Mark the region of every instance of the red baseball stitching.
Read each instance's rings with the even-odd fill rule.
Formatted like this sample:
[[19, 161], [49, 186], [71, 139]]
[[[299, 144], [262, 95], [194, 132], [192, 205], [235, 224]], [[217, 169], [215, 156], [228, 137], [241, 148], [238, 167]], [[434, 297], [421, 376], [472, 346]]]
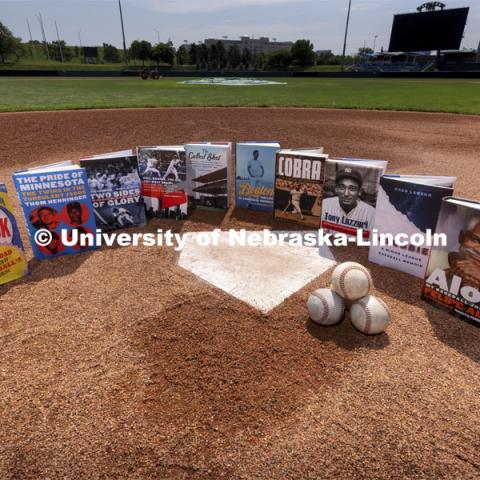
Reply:
[[384, 308], [388, 316], [388, 317], [390, 321], [390, 312], [388, 307], [384, 301], [382, 299], [378, 298], [377, 299], [377, 300]]
[[[321, 319], [322, 321], [329, 317], [329, 307], [328, 303], [323, 296], [320, 295], [315, 292], [314, 291], [312, 295], [319, 299], [321, 302], [324, 310], [324, 314]], [[326, 317], [325, 315], [326, 312]]]
[[339, 286], [343, 296], [348, 299], [349, 299], [345, 289], [345, 282], [346, 276], [350, 271], [357, 270], [361, 271], [367, 275], [367, 280], [369, 288], [370, 289], [373, 283], [370, 274], [366, 268], [360, 265], [350, 265], [343, 270], [340, 275], [339, 282]]
[[365, 327], [364, 329], [366, 334], [370, 334], [373, 321], [372, 315], [367, 305], [368, 304], [361, 301], [356, 302], [361, 306], [363, 311], [364, 311], [366, 318], [366, 322]]

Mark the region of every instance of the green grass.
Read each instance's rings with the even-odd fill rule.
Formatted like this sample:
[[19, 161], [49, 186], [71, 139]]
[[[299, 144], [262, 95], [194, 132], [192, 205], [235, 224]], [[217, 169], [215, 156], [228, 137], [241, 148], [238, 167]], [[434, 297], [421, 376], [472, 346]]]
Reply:
[[179, 83], [185, 78], [168, 78], [144, 81], [139, 78], [64, 78], [0, 77], [0, 111], [23, 111], [98, 108], [219, 106], [224, 107], [313, 107], [403, 110], [480, 114], [480, 80], [368, 79], [304, 78], [287, 78], [274, 80], [289, 82], [285, 85], [233, 87], [209, 85], [183, 85]]

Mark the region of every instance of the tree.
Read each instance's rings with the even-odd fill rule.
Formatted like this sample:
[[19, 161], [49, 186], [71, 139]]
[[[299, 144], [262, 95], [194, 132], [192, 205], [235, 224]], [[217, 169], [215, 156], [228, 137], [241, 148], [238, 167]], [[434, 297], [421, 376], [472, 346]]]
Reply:
[[368, 47], [362, 48], [364, 47], [360, 48], [359, 48], [358, 52], [358, 56], [365, 56], [369, 54], [373, 54], [374, 53], [373, 49], [372, 49]]
[[151, 58], [152, 46], [149, 42], [144, 40], [140, 41], [136, 40], [132, 42], [129, 51], [131, 57], [142, 61], [142, 65], [144, 66], [146, 60]]
[[195, 65], [199, 66], [198, 55], [198, 49], [196, 44], [194, 43], [192, 43], [189, 47], [188, 55], [189, 57], [189, 64]]
[[72, 48], [67, 46], [64, 40], [60, 40], [60, 44], [58, 41], [54, 41], [48, 44], [48, 48], [49, 52], [51, 58], [57, 61], [61, 61], [63, 55], [63, 61], [67, 62], [73, 59], [74, 53]]
[[227, 54], [227, 61], [230, 66], [230, 68], [235, 69], [239, 67], [241, 63], [241, 53], [239, 48], [237, 45], [233, 45], [229, 47]]
[[241, 55], [241, 64], [243, 69], [248, 69], [252, 61], [252, 56], [249, 50], [250, 49], [244, 48]]
[[175, 59], [175, 49], [171, 45], [163, 43], [159, 43], [153, 47], [151, 53], [151, 57], [157, 64], [161, 63], [165, 63], [173, 66]]
[[0, 58], [3, 64], [6, 62], [9, 56], [14, 55], [18, 61], [22, 52], [21, 39], [14, 37], [11, 31], [4, 25], [0, 21]]
[[120, 53], [118, 49], [114, 46], [110, 44], [104, 43], [103, 42], [104, 62], [109, 63], [119, 63], [121, 60]]
[[203, 43], [198, 50], [199, 50], [198, 60], [199, 62], [200, 68], [207, 68], [208, 64], [208, 57], [209, 51], [208, 53], [208, 48], [205, 43]]
[[180, 65], [185, 65], [189, 63], [189, 53], [186, 46], [185, 45], [181, 45], [178, 49], [176, 53], [177, 64]]
[[299, 66], [311, 66], [315, 64], [315, 56], [313, 44], [309, 40], [301, 39], [296, 41], [293, 45], [291, 49], [292, 63]]
[[218, 66], [219, 61], [217, 44], [211, 44], [208, 48], [208, 65], [210, 69], [216, 69]]
[[221, 69], [225, 68], [227, 64], [227, 55], [225, 47], [223, 42], [222, 41], [218, 41], [216, 45], [217, 53], [218, 67]]
[[329, 65], [338, 64], [340, 63], [340, 59], [331, 52], [322, 52], [317, 55], [317, 57], [316, 61], [317, 65]]
[[268, 66], [273, 69], [286, 69], [291, 64], [292, 60], [292, 56], [288, 50], [278, 50], [280, 51], [273, 52], [269, 55], [268, 60]]
[[253, 55], [252, 61], [255, 70], [263, 70], [265, 67], [267, 63], [267, 59], [266, 55], [264, 52]]

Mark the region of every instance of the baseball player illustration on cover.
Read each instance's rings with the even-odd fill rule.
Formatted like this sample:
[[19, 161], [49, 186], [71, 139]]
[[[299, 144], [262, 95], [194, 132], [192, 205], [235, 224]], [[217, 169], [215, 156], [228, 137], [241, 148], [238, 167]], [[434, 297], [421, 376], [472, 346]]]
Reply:
[[174, 176], [174, 181], [179, 183], [180, 179], [177, 169], [177, 166], [181, 165], [181, 161], [178, 155], [177, 154], [176, 156], [172, 158], [166, 171], [163, 177], [162, 176], [162, 180], [166, 180], [170, 174]]
[[301, 220], [304, 220], [304, 216], [303, 216], [300, 203], [301, 201], [301, 197], [304, 195], [305, 191], [299, 184], [296, 184], [292, 190], [290, 190], [290, 196], [291, 200], [290, 201], [293, 208], [293, 212], [289, 212], [292, 214], [296, 214], [300, 215]]
[[147, 158], [146, 162], [147, 166], [143, 173], [143, 177], [159, 177], [161, 176], [160, 172], [157, 167], [158, 165], [158, 160], [155, 158]]
[[119, 207], [121, 208], [115, 207], [112, 211], [112, 215], [119, 226], [121, 228], [129, 226], [135, 225], [135, 220], [133, 216], [130, 212], [130, 211], [125, 208]]
[[258, 179], [263, 177], [265, 172], [264, 168], [261, 162], [258, 160], [259, 156], [259, 150], [254, 150], [252, 153], [253, 158], [249, 161], [247, 169], [250, 176], [252, 178]]
[[335, 177], [335, 196], [323, 200], [322, 208], [323, 212], [323, 219], [335, 223], [340, 224], [357, 229], [360, 228], [370, 230], [373, 225], [375, 214], [375, 208], [364, 201], [360, 197], [363, 191], [363, 178], [361, 174], [358, 170], [347, 167], [338, 171]]

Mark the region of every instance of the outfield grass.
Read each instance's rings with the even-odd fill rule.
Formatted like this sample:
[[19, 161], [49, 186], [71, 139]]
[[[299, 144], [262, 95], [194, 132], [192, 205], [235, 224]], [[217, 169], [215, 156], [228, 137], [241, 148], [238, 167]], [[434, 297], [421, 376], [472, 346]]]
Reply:
[[287, 85], [253, 86], [182, 85], [183, 77], [144, 81], [139, 78], [26, 78], [0, 77], [0, 111], [23, 111], [98, 108], [218, 106], [227, 107], [315, 107], [405, 110], [480, 114], [480, 80], [400, 79], [289, 78], [273, 80], [287, 82]]

